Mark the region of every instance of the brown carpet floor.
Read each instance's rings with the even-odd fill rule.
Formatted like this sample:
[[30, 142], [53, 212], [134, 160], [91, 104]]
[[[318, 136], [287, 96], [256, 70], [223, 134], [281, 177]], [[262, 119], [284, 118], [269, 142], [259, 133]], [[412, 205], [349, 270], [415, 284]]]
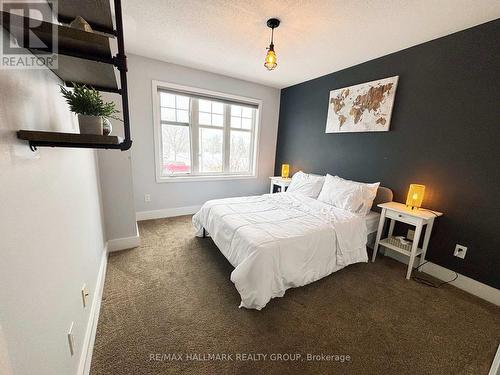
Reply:
[[[266, 373], [291, 374], [487, 374], [500, 340], [500, 308], [450, 286], [434, 289], [404, 278], [406, 268], [401, 264], [382, 256], [374, 263], [352, 265], [312, 284], [287, 291], [283, 298], [274, 299], [261, 311], [239, 309], [239, 295], [229, 279], [232, 268], [210, 239], [194, 238], [190, 216], [140, 222], [141, 247], [113, 254], [109, 260], [91, 370], [91, 375], [166, 374], [176, 373], [197, 374], [259, 374]], [[349, 356], [349, 361], [307, 361], [307, 354], [329, 354]], [[209, 354], [219, 354], [230, 357], [207, 360]], [[254, 360], [243, 360], [242, 353], [254, 354]], [[286, 358], [288, 352], [301, 356]]]

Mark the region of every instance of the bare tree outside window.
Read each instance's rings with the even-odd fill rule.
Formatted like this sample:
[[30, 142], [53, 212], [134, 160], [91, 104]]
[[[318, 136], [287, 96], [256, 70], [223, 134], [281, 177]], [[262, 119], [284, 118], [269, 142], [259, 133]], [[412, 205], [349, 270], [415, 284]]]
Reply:
[[180, 172], [189, 173], [191, 169], [190, 140], [189, 133], [189, 127], [183, 126], [167, 125], [163, 125], [162, 130], [163, 160], [163, 167], [165, 172], [172, 173]]
[[247, 133], [235, 131], [231, 131], [231, 140], [230, 163], [230, 170], [233, 172], [240, 172], [249, 171], [250, 141], [250, 133]]

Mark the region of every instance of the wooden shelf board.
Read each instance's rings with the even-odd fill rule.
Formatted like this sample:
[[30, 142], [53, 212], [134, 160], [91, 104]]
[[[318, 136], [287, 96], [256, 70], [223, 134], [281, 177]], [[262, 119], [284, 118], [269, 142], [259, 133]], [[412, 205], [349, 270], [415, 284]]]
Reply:
[[44, 131], [40, 131], [20, 130], [17, 132], [19, 140], [21, 139], [29, 141], [36, 145], [38, 143], [55, 143], [60, 144], [64, 143], [68, 144], [84, 144], [107, 145], [119, 145], [123, 140], [117, 136], [110, 136], [87, 134], [54, 132]]
[[118, 86], [115, 71], [113, 66], [108, 64], [63, 55], [59, 55], [58, 58], [59, 59], [57, 69], [51, 69], [59, 78], [65, 82], [74, 82], [91, 86], [104, 90], [113, 91], [118, 91]]
[[83, 18], [96, 30], [109, 33], [114, 30], [113, 19], [109, 0], [59, 0], [57, 8], [58, 16], [60, 22], [69, 23], [77, 16], [81, 16]]
[[[112, 58], [110, 46], [109, 37], [98, 33], [84, 31], [66, 26], [45, 22], [36, 21], [39, 26], [28, 29], [32, 32], [52, 51], [53, 39], [57, 31], [57, 46], [58, 54], [64, 54], [74, 56], [86, 57], [90, 59], [108, 60], [112, 63]], [[2, 11], [2, 23], [11, 34], [21, 43], [25, 32], [25, 20], [29, 25], [29, 19], [21, 16]]]

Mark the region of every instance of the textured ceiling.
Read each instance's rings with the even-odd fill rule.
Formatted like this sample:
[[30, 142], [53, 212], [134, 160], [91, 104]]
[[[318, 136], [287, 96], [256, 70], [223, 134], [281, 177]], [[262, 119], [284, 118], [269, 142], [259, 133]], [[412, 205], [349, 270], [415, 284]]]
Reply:
[[[500, 0], [246, 0], [128, 0], [123, 2], [126, 48], [127, 52], [281, 88], [317, 77], [467, 28], [495, 19], [500, 17]], [[275, 47], [278, 59], [278, 68], [270, 72], [265, 69], [263, 65], [270, 34], [265, 21], [271, 17], [279, 17], [283, 23], [275, 31]]]

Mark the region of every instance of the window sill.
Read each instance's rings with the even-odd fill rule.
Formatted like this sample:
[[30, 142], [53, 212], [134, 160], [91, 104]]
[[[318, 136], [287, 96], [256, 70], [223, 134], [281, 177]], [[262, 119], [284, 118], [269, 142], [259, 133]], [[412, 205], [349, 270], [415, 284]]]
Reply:
[[221, 181], [238, 180], [253, 179], [257, 179], [257, 175], [223, 175], [217, 176], [214, 175], [210, 176], [183, 176], [161, 177], [157, 177], [157, 183], [164, 183], [187, 182], [191, 182], [212, 181]]

